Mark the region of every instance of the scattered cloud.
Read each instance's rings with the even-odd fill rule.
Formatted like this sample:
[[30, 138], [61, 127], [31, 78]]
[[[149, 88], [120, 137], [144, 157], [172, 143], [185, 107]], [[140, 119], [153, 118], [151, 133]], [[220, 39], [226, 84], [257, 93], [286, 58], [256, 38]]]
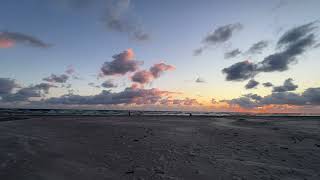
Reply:
[[240, 53], [241, 55], [241, 51], [239, 49], [235, 49], [233, 50], [232, 50], [228, 52], [227, 51], [224, 55], [224, 59], [228, 59], [233, 58], [239, 55]]
[[41, 83], [36, 85], [33, 86], [33, 85], [19, 89], [16, 93], [8, 93], [4, 95], [1, 96], [1, 101], [4, 102], [12, 102], [23, 101], [27, 101], [30, 99], [28, 98], [42, 97], [47, 94], [49, 93], [49, 89], [56, 86], [49, 84], [45, 83]]
[[291, 78], [289, 78], [285, 80], [283, 84], [284, 85], [278, 86], [274, 86], [272, 91], [275, 92], [282, 92], [293, 91], [297, 89], [298, 87], [297, 85], [293, 84], [292, 80], [293, 82], [293, 79]]
[[254, 88], [259, 85], [259, 82], [254, 80], [255, 79], [251, 79], [245, 86], [246, 89], [250, 89]]
[[228, 24], [217, 28], [212, 32], [208, 33], [204, 39], [202, 41], [203, 45], [204, 46], [199, 48], [194, 51], [194, 55], [198, 55], [202, 53], [204, 49], [208, 47], [208, 46], [220, 44], [226, 42], [231, 39], [231, 38], [235, 32], [241, 30], [243, 27], [243, 25], [239, 23], [235, 23], [233, 24]]
[[65, 74], [58, 75], [52, 74], [48, 77], [44, 78], [43, 79], [43, 80], [48, 82], [55, 83], [66, 83], [69, 78], [69, 76]]
[[74, 66], [70, 65], [69, 65], [66, 70], [65, 73], [69, 75], [71, 75], [75, 73], [75, 70]]
[[166, 71], [175, 70], [175, 67], [174, 66], [163, 63], [158, 63], [160, 64], [154, 64], [150, 69], [150, 71], [155, 78], [161, 77], [160, 76], [161, 74]]
[[278, 49], [281, 49], [282, 51], [272, 54], [266, 57], [263, 61], [259, 63], [258, 71], [264, 72], [283, 71], [288, 70], [291, 63], [297, 60], [296, 57], [302, 54], [310, 48], [316, 43], [316, 36], [313, 31], [316, 29], [315, 22], [313, 22], [296, 27], [289, 30], [283, 34], [280, 38], [277, 43]]
[[255, 76], [256, 75], [256, 71], [257, 65], [248, 61], [243, 61], [234, 64], [227, 68], [225, 68], [221, 71], [227, 75], [226, 78], [227, 81], [241, 81], [246, 80]]
[[264, 85], [262, 86], [267, 87], [272, 87], [274, 85], [270, 82], [266, 82], [262, 84]]
[[197, 83], [206, 83], [206, 82], [203, 78], [199, 77], [194, 81]]
[[313, 46], [316, 42], [316, 36], [313, 31], [317, 28], [315, 25], [316, 21], [311, 23], [305, 24], [291, 29], [284, 33], [279, 39], [277, 43], [277, 49], [280, 51], [265, 57], [263, 61], [257, 63], [253, 63], [246, 61], [236, 63], [227, 68], [225, 68], [221, 71], [226, 74], [226, 81], [241, 81], [246, 80], [253, 77], [257, 74], [261, 72], [272, 72], [277, 71], [281, 72], [289, 69], [289, 65], [297, 60], [297, 56], [302, 54]]
[[113, 56], [113, 60], [109, 62], [106, 62], [102, 65], [101, 70], [102, 74], [106, 76], [115, 75], [124, 75], [129, 72], [133, 72], [137, 70], [140, 64], [141, 66], [142, 62], [134, 60], [134, 53], [132, 49], [129, 49]]
[[320, 105], [320, 88], [318, 87], [316, 88], [309, 88], [300, 94], [296, 93], [288, 92], [274, 92], [271, 94], [263, 97], [259, 96], [255, 97], [251, 95], [245, 95], [241, 97], [229, 100], [224, 100], [224, 102], [228, 102], [227, 103], [232, 106], [235, 105], [248, 109], [260, 107], [267, 105], [284, 105], [299, 106]]
[[138, 83], [143, 84], [150, 83], [154, 78], [153, 74], [149, 71], [145, 70], [141, 70], [141, 71], [136, 72], [131, 78], [132, 81]]
[[14, 88], [18, 88], [19, 86], [16, 82], [15, 80], [8, 78], [0, 78], [0, 96], [6, 94], [10, 94]]
[[268, 41], [263, 40], [258, 42], [256, 43], [255, 43], [250, 47], [246, 53], [251, 54], [258, 54], [262, 53], [263, 50], [267, 47], [268, 47], [268, 43], [269, 45]]
[[115, 85], [114, 82], [110, 80], [108, 80], [104, 81], [101, 85], [101, 87], [108, 88], [113, 88], [117, 87], [116, 83]]
[[175, 68], [174, 66], [163, 63], [158, 63], [160, 64], [154, 64], [149, 70], [145, 70], [137, 71], [131, 78], [132, 81], [137, 83], [144, 84], [149, 83], [155, 79], [159, 78], [163, 72], [171, 70], [174, 70]]
[[90, 85], [88, 86], [95, 88], [102, 88], [100, 86], [95, 84], [96, 83], [91, 82], [87, 84]]
[[249, 94], [244, 95], [244, 97], [247, 97], [251, 99], [256, 100], [258, 101], [262, 99], [262, 97], [256, 94], [249, 93]]
[[166, 98], [170, 96], [176, 92], [163, 91], [155, 88], [151, 89], [130, 88], [126, 88], [125, 90], [118, 92], [114, 92], [103, 90], [100, 94], [88, 96], [74, 95], [64, 95], [60, 97], [56, 97], [48, 99], [44, 102], [51, 104], [56, 104], [79, 105], [106, 105], [111, 104], [115, 105], [120, 104], [134, 104], [139, 105], [150, 104], [154, 104], [159, 103], [162, 98]]
[[13, 47], [16, 43], [23, 44], [33, 46], [33, 47], [46, 48], [50, 47], [50, 45], [35, 37], [21, 33], [17, 32], [2, 31], [4, 32], [0, 32], [0, 48], [8, 48]]
[[144, 31], [142, 27], [137, 21], [137, 19], [133, 16], [129, 14], [130, 4], [131, 6], [131, 1], [129, 0], [109, 0], [107, 1], [106, 10], [103, 18], [106, 24], [106, 27], [110, 30], [117, 32], [123, 33], [127, 33], [128, 35], [136, 40], [143, 41], [147, 40], [150, 38], [148, 33]]
[[169, 105], [184, 106], [188, 106], [203, 105], [200, 103], [195, 99], [190, 98], [180, 99], [175, 99], [168, 98], [160, 100], [160, 104], [163, 105]]

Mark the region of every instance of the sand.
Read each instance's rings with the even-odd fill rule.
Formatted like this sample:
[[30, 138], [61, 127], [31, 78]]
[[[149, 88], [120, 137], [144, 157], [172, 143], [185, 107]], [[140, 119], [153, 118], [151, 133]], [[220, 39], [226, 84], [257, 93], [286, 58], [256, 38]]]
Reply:
[[220, 179], [232, 180], [283, 179], [307, 179], [320, 180], [320, 117], [194, 117], [158, 116], [105, 117], [57, 116], [38, 116], [34, 117], [0, 117], [0, 180], [108, 180], [135, 179], [144, 180], [153, 179], [176, 180], [180, 179], [195, 180], [205, 179], [209, 180]]

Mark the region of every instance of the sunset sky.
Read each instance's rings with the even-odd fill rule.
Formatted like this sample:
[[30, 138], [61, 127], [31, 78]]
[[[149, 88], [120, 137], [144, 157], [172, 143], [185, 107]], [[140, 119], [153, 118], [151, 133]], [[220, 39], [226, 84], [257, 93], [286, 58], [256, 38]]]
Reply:
[[1, 0], [0, 8], [0, 107], [119, 109], [219, 111], [285, 112], [320, 113], [320, 20], [320, 0], [270, 0], [266, 1], [252, 0], [163, 0], [159, 1], [151, 0]]

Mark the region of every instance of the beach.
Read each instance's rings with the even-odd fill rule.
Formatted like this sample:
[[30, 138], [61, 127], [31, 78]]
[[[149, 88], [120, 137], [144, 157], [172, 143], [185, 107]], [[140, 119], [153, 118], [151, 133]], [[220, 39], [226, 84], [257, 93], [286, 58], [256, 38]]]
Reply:
[[6, 116], [0, 117], [0, 180], [108, 180], [129, 179], [146, 180], [150, 179], [173, 180], [183, 179], [190, 180], [202, 179], [207, 180], [219, 179], [234, 180], [279, 179], [305, 179], [316, 180], [320, 179], [320, 117], [240, 116], [211, 117], [193, 116], [93, 116]]

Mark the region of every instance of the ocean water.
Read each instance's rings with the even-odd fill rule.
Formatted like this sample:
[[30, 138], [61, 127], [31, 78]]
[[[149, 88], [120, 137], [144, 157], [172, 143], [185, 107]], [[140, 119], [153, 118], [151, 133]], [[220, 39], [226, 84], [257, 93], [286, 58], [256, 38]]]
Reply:
[[189, 115], [196, 116], [318, 116], [313, 114], [296, 114], [298, 113], [292, 114], [293, 113], [287, 114], [259, 114], [249, 113], [227, 112], [204, 112], [182, 111], [141, 111], [133, 110], [135, 111], [123, 110], [91, 110], [69, 109], [8, 109], [2, 108], [4, 109], [0, 109], [0, 115], [32, 115], [39, 116], [43, 115], [48, 116], [52, 115], [53, 116], [67, 116], [71, 115], [88, 116], [128, 116], [130, 111], [130, 115], [135, 116], [191, 116]]

